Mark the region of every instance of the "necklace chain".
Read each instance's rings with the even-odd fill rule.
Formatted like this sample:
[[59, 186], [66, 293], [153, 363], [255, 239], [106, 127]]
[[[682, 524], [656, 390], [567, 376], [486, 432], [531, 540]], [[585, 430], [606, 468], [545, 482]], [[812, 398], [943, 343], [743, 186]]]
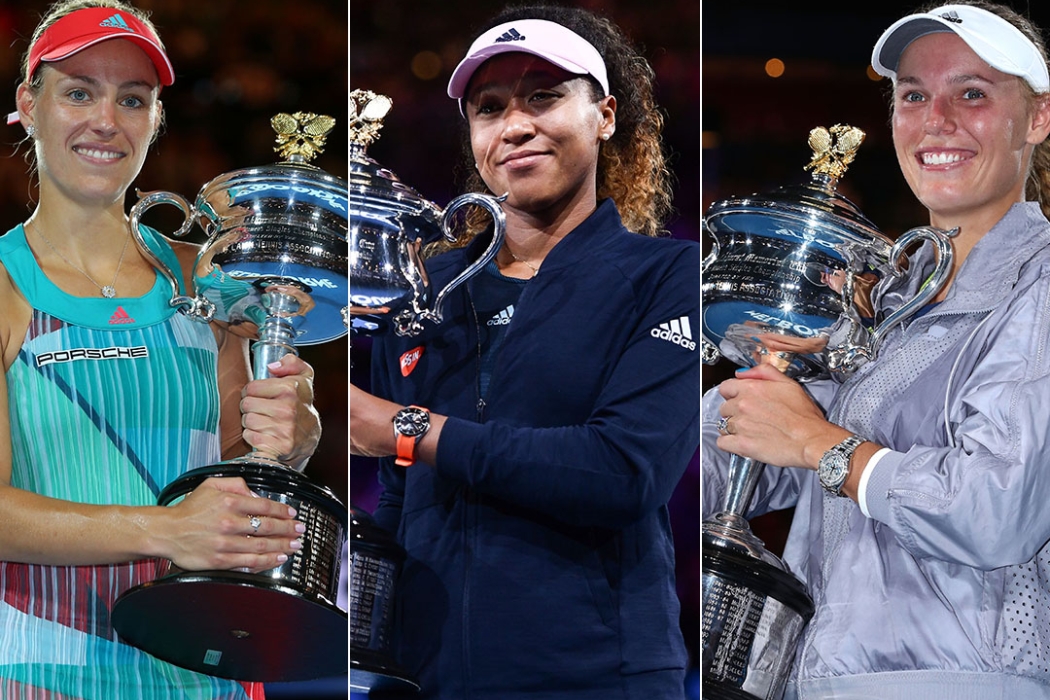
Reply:
[[508, 252], [514, 260], [523, 264], [527, 266], [533, 273], [532, 277], [534, 277], [538, 274], [539, 268], [533, 265], [525, 259], [520, 258], [507, 248]]
[[75, 264], [59, 251], [35, 224], [31, 219], [27, 223], [55, 254], [59, 256], [64, 262], [79, 272], [100, 290], [102, 296], [106, 298], [114, 298], [116, 295], [115, 284], [120, 272], [130, 239], [130, 232], [125, 240], [112, 282], [108, 285], [102, 286], [84, 270]]

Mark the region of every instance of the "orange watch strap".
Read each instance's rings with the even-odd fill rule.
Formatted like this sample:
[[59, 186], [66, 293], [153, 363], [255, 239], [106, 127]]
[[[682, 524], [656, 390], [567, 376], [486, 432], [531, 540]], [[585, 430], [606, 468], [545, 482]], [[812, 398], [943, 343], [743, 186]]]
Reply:
[[[426, 424], [421, 435], [411, 436], [405, 435], [398, 431], [395, 423], [395, 439], [396, 457], [395, 464], [404, 467], [408, 467], [415, 463], [416, 459], [416, 445], [427, 431], [430, 425]], [[429, 411], [421, 406], [415, 405], [409, 405], [406, 409], [415, 409], [419, 411], [425, 412], [429, 418]]]
[[397, 457], [395, 462], [398, 466], [407, 467], [412, 465], [415, 461], [415, 449], [418, 437], [409, 437], [398, 433], [396, 437], [396, 449]]

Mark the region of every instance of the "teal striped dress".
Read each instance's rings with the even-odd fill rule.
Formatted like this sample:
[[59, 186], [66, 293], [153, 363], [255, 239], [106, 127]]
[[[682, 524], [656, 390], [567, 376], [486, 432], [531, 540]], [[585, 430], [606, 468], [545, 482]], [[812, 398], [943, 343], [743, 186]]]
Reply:
[[[95, 504], [153, 505], [160, 490], [187, 470], [220, 461], [217, 348], [211, 328], [170, 309], [171, 286], [158, 274], [152, 290], [140, 298], [82, 298], [65, 294], [42, 274], [19, 226], [0, 237], [0, 260], [34, 310], [17, 359], [7, 373], [13, 460], [11, 485], [58, 499]], [[157, 562], [150, 560], [118, 565], [92, 566], [42, 566], [0, 561], [0, 698], [129, 700], [261, 698], [263, 687], [210, 677], [172, 666], [118, 640], [108, 616], [115, 600], [125, 589], [154, 578]], [[177, 272], [180, 268], [172, 249], [157, 232], [142, 228], [151, 249]]]

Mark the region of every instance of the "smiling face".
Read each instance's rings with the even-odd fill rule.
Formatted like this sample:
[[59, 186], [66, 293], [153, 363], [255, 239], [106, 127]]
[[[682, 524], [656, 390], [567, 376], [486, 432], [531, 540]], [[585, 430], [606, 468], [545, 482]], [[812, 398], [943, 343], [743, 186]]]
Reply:
[[892, 128], [894, 144], [900, 167], [913, 193], [929, 209], [933, 226], [948, 227], [976, 220], [990, 227], [1016, 202], [1022, 201], [1032, 148], [1050, 132], [1050, 119], [1045, 100], [1033, 107], [1022, 80], [989, 67], [955, 33], [935, 33], [916, 39], [902, 54], [894, 90]]
[[35, 125], [36, 156], [42, 199], [55, 194], [78, 203], [105, 207], [123, 203], [125, 192], [140, 171], [153, 135], [160, 124], [159, 82], [155, 68], [145, 53], [133, 43], [122, 40], [108, 40], [83, 50], [68, 59], [40, 66], [42, 85], [37, 92], [24, 84], [18, 89], [18, 103], [24, 122]]
[[473, 154], [481, 176], [491, 191], [498, 195], [509, 193], [505, 208], [547, 220], [586, 217], [596, 206], [596, 174], [598, 155], [603, 133], [611, 133], [615, 123], [615, 99], [608, 96], [596, 102], [588, 78], [573, 74], [531, 54], [512, 52], [493, 57], [480, 67], [472, 78], [465, 102]]

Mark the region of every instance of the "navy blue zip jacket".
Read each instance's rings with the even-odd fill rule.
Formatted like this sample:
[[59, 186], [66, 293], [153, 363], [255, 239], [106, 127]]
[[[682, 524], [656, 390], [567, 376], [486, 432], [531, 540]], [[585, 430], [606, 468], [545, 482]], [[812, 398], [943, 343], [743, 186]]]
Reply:
[[[612, 201], [607, 201], [549, 252], [538, 275], [525, 284], [497, 359], [484, 405], [479, 400], [478, 322], [467, 283], [448, 296], [444, 322], [410, 339], [387, 335], [373, 345], [373, 391], [400, 404], [416, 404], [450, 417], [442, 431], [436, 463], [397, 467], [391, 457], [381, 461], [382, 494], [375, 516], [408, 551], [399, 584], [396, 645], [400, 661], [422, 681], [423, 693], [411, 697], [459, 700], [682, 698], [686, 659], [674, 582], [674, 553], [666, 504], [699, 443], [700, 365], [698, 344], [700, 247], [697, 243], [628, 233]], [[426, 265], [436, 291], [461, 271], [486, 242], [478, 239], [471, 246], [435, 257]]]

